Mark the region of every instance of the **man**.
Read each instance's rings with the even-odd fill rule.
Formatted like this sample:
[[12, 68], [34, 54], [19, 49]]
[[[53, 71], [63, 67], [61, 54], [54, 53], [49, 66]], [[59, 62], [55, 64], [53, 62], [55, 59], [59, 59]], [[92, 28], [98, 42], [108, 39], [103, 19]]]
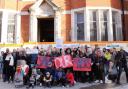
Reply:
[[127, 80], [126, 78], [128, 84], [128, 69], [127, 65], [126, 54], [125, 50], [121, 49], [117, 54], [115, 59], [117, 60], [116, 66], [117, 66], [118, 73], [117, 80], [117, 84], [120, 84], [120, 78], [123, 68], [126, 74], [126, 76]]
[[8, 48], [7, 47], [6, 51], [3, 56], [3, 68], [4, 82], [8, 81], [9, 82], [10, 82], [10, 78], [13, 83], [14, 74], [14, 70], [13, 72], [14, 68], [13, 69], [14, 65], [14, 59], [11, 53], [10, 53]]

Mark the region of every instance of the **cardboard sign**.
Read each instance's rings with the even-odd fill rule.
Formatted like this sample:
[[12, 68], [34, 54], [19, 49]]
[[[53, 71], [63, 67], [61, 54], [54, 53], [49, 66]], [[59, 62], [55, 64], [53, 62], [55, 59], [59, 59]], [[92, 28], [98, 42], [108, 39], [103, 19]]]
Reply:
[[48, 64], [50, 61], [50, 57], [42, 56], [38, 56], [37, 65], [36, 67], [39, 68], [47, 68]]
[[87, 58], [74, 58], [73, 61], [74, 59], [73, 66], [73, 70], [76, 71], [91, 71], [91, 59]]
[[64, 68], [68, 68], [73, 66], [72, 59], [70, 55], [63, 55], [65, 56], [57, 57], [56, 57], [54, 61], [55, 63], [56, 68], [60, 68], [58, 67]]

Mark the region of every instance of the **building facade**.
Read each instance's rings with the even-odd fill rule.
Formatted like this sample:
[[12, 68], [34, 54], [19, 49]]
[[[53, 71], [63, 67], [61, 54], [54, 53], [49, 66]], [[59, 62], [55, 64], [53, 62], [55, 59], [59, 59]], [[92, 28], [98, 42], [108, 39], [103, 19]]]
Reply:
[[53, 42], [57, 40], [55, 39], [62, 39], [66, 42], [76, 42], [80, 41], [84, 42], [97, 41], [123, 41], [128, 40], [128, 0], [0, 0], [0, 42], [3, 43], [11, 43], [32, 42]]

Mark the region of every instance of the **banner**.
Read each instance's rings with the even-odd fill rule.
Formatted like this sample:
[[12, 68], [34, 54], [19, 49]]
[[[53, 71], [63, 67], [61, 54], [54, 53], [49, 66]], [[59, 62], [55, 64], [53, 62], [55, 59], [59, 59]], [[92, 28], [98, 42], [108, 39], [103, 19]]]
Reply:
[[50, 57], [42, 56], [38, 56], [37, 62], [37, 66], [35, 67], [40, 68], [47, 68], [48, 64], [50, 61]]
[[73, 66], [72, 59], [70, 55], [63, 55], [65, 56], [57, 57], [54, 59], [55, 67], [57, 68], [61, 67], [64, 68], [68, 68]]
[[91, 71], [91, 59], [87, 58], [74, 58], [73, 61], [74, 59], [73, 64], [73, 70], [76, 71]]

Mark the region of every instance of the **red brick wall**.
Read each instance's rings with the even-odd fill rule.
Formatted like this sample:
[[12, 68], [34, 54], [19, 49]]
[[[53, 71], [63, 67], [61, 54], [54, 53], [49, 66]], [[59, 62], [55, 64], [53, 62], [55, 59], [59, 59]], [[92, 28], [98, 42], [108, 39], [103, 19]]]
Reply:
[[125, 35], [127, 42], [128, 40], [128, 14], [126, 15], [125, 16], [125, 29], [124, 27], [125, 31]]
[[72, 39], [70, 39], [71, 25], [71, 15], [69, 14], [65, 15], [62, 15], [62, 20], [61, 25], [62, 23], [61, 28], [61, 33], [62, 31], [61, 35], [64, 37], [64, 41], [70, 41]]
[[28, 42], [29, 40], [29, 22], [30, 24], [29, 19], [29, 15], [25, 15], [21, 17], [21, 33], [22, 41], [24, 42]]

